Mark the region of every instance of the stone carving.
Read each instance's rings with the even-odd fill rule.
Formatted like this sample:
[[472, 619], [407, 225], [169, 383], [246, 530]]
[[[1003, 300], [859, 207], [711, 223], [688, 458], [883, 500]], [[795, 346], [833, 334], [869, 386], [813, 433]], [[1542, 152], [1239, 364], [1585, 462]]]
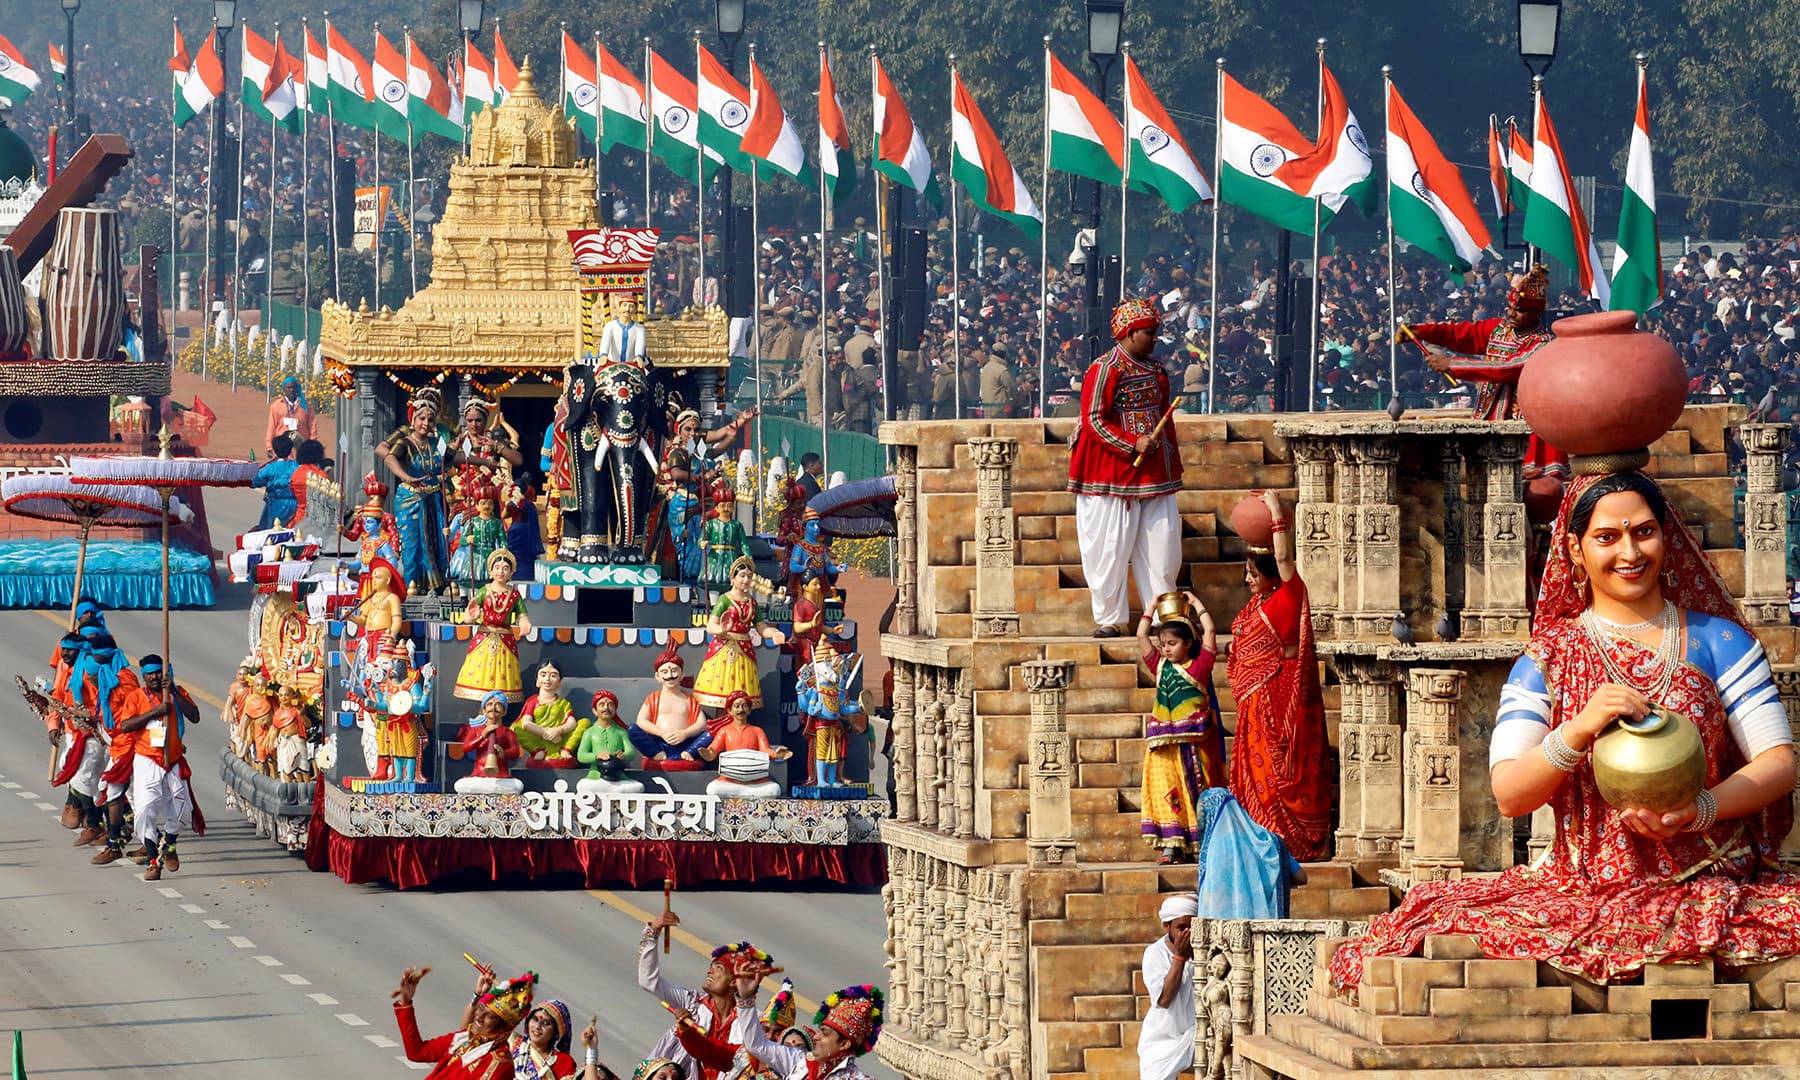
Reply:
[[1786, 557], [1789, 542], [1785, 496], [1781, 483], [1782, 464], [1791, 435], [1789, 426], [1781, 424], [1745, 424], [1739, 429], [1747, 460], [1746, 493], [1744, 499], [1744, 612], [1753, 625], [1783, 626], [1788, 623]]
[[1017, 637], [1020, 625], [1014, 592], [1013, 571], [1016, 557], [1011, 475], [1020, 448], [1017, 438], [974, 437], [967, 440], [976, 470], [976, 505], [974, 624], [978, 637]]
[[896, 445], [893, 449], [896, 487], [896, 505], [897, 547], [895, 572], [896, 604], [892, 632], [898, 635], [912, 635], [918, 631], [918, 531], [917, 524], [918, 498], [917, 447]]
[[915, 788], [915, 746], [917, 665], [896, 659], [892, 663], [894, 674], [893, 722], [893, 753], [891, 761], [895, 793], [894, 820], [901, 822], [917, 821], [917, 792]]
[[1066, 701], [1075, 666], [1072, 660], [1048, 660], [1027, 662], [1022, 669], [1030, 695], [1031, 717], [1029, 739], [1030, 781], [1030, 807], [1027, 842], [1028, 856], [1032, 865], [1063, 865], [1074, 861], [1073, 811], [1070, 790], [1072, 778], [1072, 747], [1066, 724]]
[[1233, 1035], [1233, 1012], [1230, 983], [1227, 978], [1232, 968], [1230, 959], [1222, 949], [1214, 949], [1207, 960], [1204, 987], [1199, 997], [1201, 1010], [1206, 1017], [1207, 1049], [1204, 1065], [1204, 1076], [1209, 1080], [1225, 1080], [1231, 1073], [1231, 1047]]
[[[1779, 696], [1787, 715], [1791, 730], [1800, 742], [1800, 668], [1792, 665], [1784, 665], [1772, 668]], [[1782, 843], [1780, 850], [1780, 859], [1786, 869], [1800, 869], [1800, 815], [1796, 815], [1796, 823]], [[1800, 784], [1798, 784], [1793, 798], [1796, 809], [1800, 811]]]
[[1401, 871], [1411, 873], [1414, 881], [1454, 878], [1461, 874], [1461, 763], [1457, 744], [1458, 726], [1457, 710], [1466, 673], [1455, 669], [1412, 668], [1407, 675], [1407, 727], [1411, 748], [1406, 761], [1405, 790], [1406, 822]]

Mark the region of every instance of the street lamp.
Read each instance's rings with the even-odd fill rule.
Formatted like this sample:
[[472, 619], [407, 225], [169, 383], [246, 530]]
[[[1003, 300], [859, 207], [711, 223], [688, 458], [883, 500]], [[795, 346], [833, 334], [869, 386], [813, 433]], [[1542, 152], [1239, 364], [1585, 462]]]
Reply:
[[[1104, 102], [1111, 69], [1120, 51], [1125, 0], [1085, 0], [1089, 61], [1094, 70], [1096, 95]], [[1084, 288], [1088, 319], [1088, 333], [1091, 356], [1098, 356], [1105, 337], [1100, 331], [1105, 321], [1099, 309], [1101, 265], [1098, 253], [1099, 232], [1101, 223], [1103, 188], [1099, 181], [1093, 181], [1091, 192], [1091, 242], [1085, 249]]]
[[1560, 27], [1561, 0], [1518, 0], [1518, 49], [1522, 61], [1535, 78], [1545, 75], [1555, 58]]
[[[227, 299], [226, 276], [221, 270], [226, 243], [226, 170], [228, 158], [225, 135], [225, 109], [216, 105], [212, 110], [211, 129], [214, 152], [211, 167], [213, 202], [213, 221], [210, 258], [213, 302], [222, 303]], [[214, 26], [213, 45], [222, 72], [228, 70], [226, 40], [235, 25], [237, 0], [214, 0]]]
[[485, 0], [458, 0], [460, 28], [466, 38], [471, 38], [479, 32], [485, 15]]
[[728, 47], [734, 49], [744, 31], [746, 0], [715, 0], [716, 26], [719, 36], [728, 43]]
[[74, 99], [76, 91], [76, 67], [74, 34], [75, 18], [80, 6], [80, 0], [61, 0], [66, 19], [65, 74], [63, 92], [63, 110], [65, 122], [72, 124], [74, 116]]

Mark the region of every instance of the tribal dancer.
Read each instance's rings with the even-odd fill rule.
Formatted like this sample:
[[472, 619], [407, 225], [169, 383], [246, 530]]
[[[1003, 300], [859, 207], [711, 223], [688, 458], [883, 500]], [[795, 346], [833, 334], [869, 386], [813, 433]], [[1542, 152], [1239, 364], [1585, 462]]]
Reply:
[[98, 721], [97, 725], [109, 759], [96, 786], [95, 803], [104, 809], [106, 834], [104, 846], [91, 860], [96, 865], [105, 865], [124, 857], [126, 796], [132, 781], [135, 735], [120, 729], [125, 719], [150, 710], [156, 703], [144, 699], [136, 675], [110, 635], [98, 634], [87, 637], [88, 650], [78, 661], [70, 681], [79, 685], [78, 701]]
[[81, 715], [85, 710], [76, 697], [80, 689], [79, 680], [73, 678], [76, 667], [87, 648], [87, 642], [77, 633], [63, 635], [58, 645], [54, 681], [49, 690], [50, 707], [44, 711], [50, 741], [59, 748], [56, 770], [51, 780], [52, 786], [69, 785], [61, 821], [65, 828], [80, 829], [74, 846], [85, 847], [102, 839], [105, 834], [102, 812], [95, 802], [95, 793], [107, 757], [105, 747], [91, 721]]
[[872, 985], [850, 986], [827, 997], [814, 1016], [813, 1049], [807, 1050], [772, 1041], [759, 1025], [755, 1007], [754, 984], [749, 995], [741, 993], [736, 1003], [737, 1013], [730, 1034], [746, 1054], [769, 1066], [781, 1080], [867, 1080], [868, 1075], [855, 1064], [855, 1057], [872, 1052], [883, 1023], [884, 994]]
[[[190, 825], [203, 836], [205, 823], [195, 804], [190, 781], [191, 774], [182, 738], [186, 724], [200, 721], [199, 709], [186, 690], [171, 681], [162, 657], [147, 654], [139, 663], [142, 684], [141, 703], [152, 707], [119, 723], [118, 732], [135, 732], [130, 801], [135, 817], [134, 836], [143, 847], [147, 881], [159, 880], [164, 871], [179, 871], [177, 844], [181, 831]], [[161, 700], [167, 690], [168, 704]]]
[[418, 983], [431, 969], [405, 969], [399, 988], [392, 992], [395, 1015], [407, 1060], [435, 1065], [424, 1080], [511, 1080], [516, 1075], [513, 1057], [507, 1044], [508, 1036], [530, 1010], [537, 975], [531, 971], [497, 988], [489, 981], [487, 990], [478, 990], [471, 1005], [471, 1014], [462, 1029], [427, 1041], [422, 1040], [412, 1005]]
[[[699, 991], [680, 986], [662, 977], [657, 948], [658, 938], [665, 929], [680, 925], [679, 917], [667, 911], [648, 924], [639, 945], [638, 985], [678, 1012], [687, 1014], [709, 1039], [727, 1039], [738, 1010], [735, 1003], [752, 994], [763, 976], [776, 970], [771, 957], [746, 941], [721, 947], [715, 950]], [[681, 1045], [676, 1024], [654, 1045], [650, 1056], [675, 1063], [697, 1079], [714, 1080], [719, 1072], [698, 1061]], [[754, 1021], [755, 1011], [752, 999], [749, 1017]]]

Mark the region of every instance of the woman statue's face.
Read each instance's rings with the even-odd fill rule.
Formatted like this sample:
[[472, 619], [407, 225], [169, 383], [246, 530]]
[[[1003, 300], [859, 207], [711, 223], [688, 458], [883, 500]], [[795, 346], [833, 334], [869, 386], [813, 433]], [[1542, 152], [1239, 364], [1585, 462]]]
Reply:
[[1632, 603], [1660, 591], [1660, 576], [1665, 552], [1665, 534], [1644, 498], [1635, 492], [1626, 491], [1607, 494], [1597, 502], [1587, 529], [1578, 540], [1570, 538], [1572, 558], [1584, 568], [1595, 594], [1623, 603]]

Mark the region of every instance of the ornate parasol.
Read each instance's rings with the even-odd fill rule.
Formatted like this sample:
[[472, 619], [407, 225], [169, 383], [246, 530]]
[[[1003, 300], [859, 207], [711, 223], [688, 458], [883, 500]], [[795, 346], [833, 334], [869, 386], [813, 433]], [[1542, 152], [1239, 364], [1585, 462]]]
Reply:
[[[248, 487], [259, 469], [256, 462], [231, 459], [195, 457], [175, 458], [170, 451], [172, 435], [166, 423], [159, 434], [160, 454], [156, 456], [79, 456], [69, 459], [74, 484], [102, 487], [122, 485], [142, 485], [155, 491], [163, 507], [161, 576], [162, 598], [162, 657], [172, 673], [173, 665], [170, 647], [170, 575], [169, 512], [175, 489], [191, 486]], [[165, 689], [165, 704], [169, 699], [169, 691]], [[173, 687], [172, 676], [167, 685]]]
[[895, 519], [897, 495], [895, 478], [891, 474], [840, 484], [816, 495], [808, 503], [808, 507], [819, 514], [821, 531], [829, 536], [849, 538], [892, 537], [896, 535]]
[[[70, 611], [70, 626], [74, 628], [75, 608], [81, 597], [89, 534], [94, 527], [147, 528], [167, 520], [159, 491], [145, 486], [77, 484], [69, 474], [27, 474], [10, 477], [0, 484], [0, 502], [7, 511], [28, 518], [78, 526], [80, 544]], [[192, 520], [194, 513], [177, 499], [170, 500], [166, 514], [185, 524]]]

